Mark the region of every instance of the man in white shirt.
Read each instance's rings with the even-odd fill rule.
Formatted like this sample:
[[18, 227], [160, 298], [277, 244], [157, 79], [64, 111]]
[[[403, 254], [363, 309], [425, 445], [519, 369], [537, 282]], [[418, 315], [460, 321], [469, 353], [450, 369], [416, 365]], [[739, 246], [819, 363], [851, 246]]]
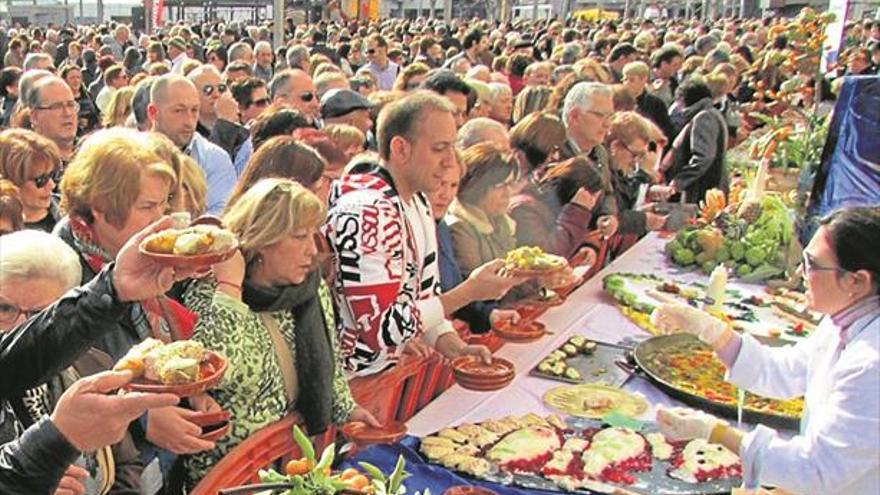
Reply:
[[388, 48], [388, 44], [384, 37], [378, 34], [373, 34], [367, 40], [367, 55], [370, 62], [366, 66], [369, 71], [373, 74], [378, 82], [378, 89], [386, 91], [391, 90], [401, 68], [395, 63], [390, 61], [387, 56]]
[[186, 42], [180, 37], [173, 37], [168, 43], [168, 48], [167, 53], [171, 60], [172, 64], [171, 72], [174, 74], [182, 74], [183, 64], [188, 58], [186, 52]]

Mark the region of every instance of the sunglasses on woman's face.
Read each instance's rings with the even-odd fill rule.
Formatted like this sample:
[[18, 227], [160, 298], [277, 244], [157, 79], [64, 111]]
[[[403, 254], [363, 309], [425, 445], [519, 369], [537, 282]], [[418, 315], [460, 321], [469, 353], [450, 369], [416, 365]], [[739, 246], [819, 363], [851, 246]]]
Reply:
[[309, 102], [313, 100], [315, 98], [315, 94], [312, 92], [302, 92], [304, 93], [299, 94], [299, 98], [304, 102]]
[[38, 188], [42, 188], [46, 186], [51, 179], [55, 184], [58, 184], [61, 178], [62, 173], [60, 169], [56, 169], [48, 173], [40, 175], [31, 179]]
[[220, 94], [224, 93], [227, 89], [227, 85], [223, 83], [220, 83], [216, 85], [207, 85], [202, 88], [202, 91], [205, 96], [209, 96], [213, 94], [215, 90]]

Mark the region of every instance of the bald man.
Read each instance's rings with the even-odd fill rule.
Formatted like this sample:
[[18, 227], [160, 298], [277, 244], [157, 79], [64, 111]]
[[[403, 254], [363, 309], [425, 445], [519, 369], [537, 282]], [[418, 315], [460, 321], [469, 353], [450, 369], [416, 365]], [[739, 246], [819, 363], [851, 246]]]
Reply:
[[152, 130], [166, 135], [184, 152], [195, 160], [204, 171], [208, 185], [207, 202], [208, 213], [220, 215], [237, 180], [236, 173], [229, 155], [220, 147], [195, 132], [198, 123], [201, 103], [198, 90], [192, 82], [181, 76], [170, 74], [157, 78], [151, 90], [150, 97], [151, 101], [147, 108], [148, 117], [152, 123]]
[[289, 69], [275, 75], [269, 84], [269, 91], [272, 102], [285, 105], [300, 111], [313, 120], [317, 120], [320, 115], [320, 106], [315, 86], [310, 76], [301, 69]]

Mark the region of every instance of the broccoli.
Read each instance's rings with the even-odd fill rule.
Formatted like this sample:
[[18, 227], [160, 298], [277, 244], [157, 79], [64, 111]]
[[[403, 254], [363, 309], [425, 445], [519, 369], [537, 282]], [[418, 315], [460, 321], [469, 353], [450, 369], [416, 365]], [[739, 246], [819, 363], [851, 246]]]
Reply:
[[702, 263], [701, 267], [704, 273], [708, 275], [712, 273], [715, 268], [718, 264], [714, 260], [710, 260], [703, 263]]
[[665, 253], [670, 256], [676, 251], [684, 247], [682, 245], [676, 238], [666, 244], [665, 249]]
[[695, 255], [693, 251], [689, 249], [683, 248], [673, 253], [673, 259], [677, 264], [685, 266], [695, 263]]
[[744, 244], [740, 241], [735, 241], [731, 243], [730, 249], [730, 255], [732, 259], [736, 261], [740, 261], [744, 258], [745, 254], [745, 248]]
[[763, 249], [756, 247], [750, 247], [745, 253], [745, 258], [748, 264], [754, 267], [761, 265], [765, 261], [766, 257], [766, 253]]
[[729, 248], [726, 244], [719, 248], [715, 255], [715, 259], [718, 263], [722, 263], [728, 261], [731, 257]]
[[752, 267], [747, 264], [743, 264], [736, 267], [736, 275], [739, 277], [743, 277], [747, 275], [752, 272]]
[[713, 260], [713, 255], [707, 251], [703, 251], [696, 255], [694, 259], [697, 264], [702, 265], [707, 262]]

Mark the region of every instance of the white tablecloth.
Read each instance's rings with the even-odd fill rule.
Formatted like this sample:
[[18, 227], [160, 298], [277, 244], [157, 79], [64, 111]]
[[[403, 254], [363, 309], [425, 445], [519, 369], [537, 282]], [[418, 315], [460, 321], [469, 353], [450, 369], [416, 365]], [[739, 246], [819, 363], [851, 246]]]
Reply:
[[[639, 340], [647, 339], [648, 334], [622, 315], [602, 289], [602, 280], [606, 274], [627, 272], [648, 273], [667, 273], [679, 279], [708, 281], [701, 273], [684, 273], [666, 263], [662, 249], [666, 242], [655, 233], [651, 233], [568, 297], [564, 304], [546, 311], [539, 319], [552, 334], [532, 343], [522, 344], [508, 343], [495, 354], [514, 363], [517, 375], [509, 386], [496, 392], [474, 392], [455, 385], [432, 402], [407, 423], [410, 435], [425, 436], [447, 426], [530, 412], [547, 414], [553, 411], [543, 404], [542, 397], [545, 392], [564, 383], [530, 376], [529, 372], [545, 356], [573, 335], [580, 334], [599, 342], [616, 343], [628, 337]], [[656, 405], [682, 405], [667, 396], [649, 382], [637, 376], [632, 376], [622, 389], [644, 395], [652, 408], [640, 419], [654, 419]]]

